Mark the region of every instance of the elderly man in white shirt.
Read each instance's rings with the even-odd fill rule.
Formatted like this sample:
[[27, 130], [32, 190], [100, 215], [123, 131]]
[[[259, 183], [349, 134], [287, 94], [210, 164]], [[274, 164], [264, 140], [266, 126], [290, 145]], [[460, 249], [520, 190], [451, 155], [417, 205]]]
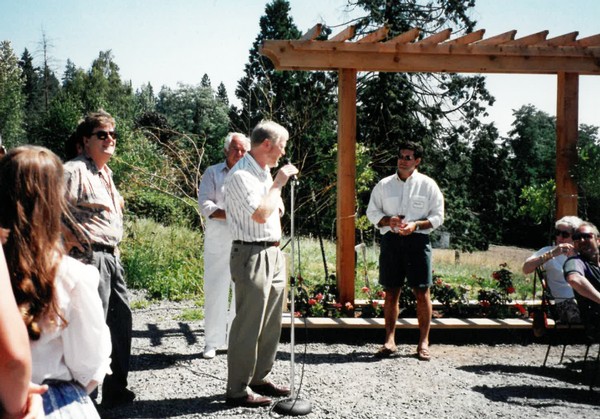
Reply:
[[[229, 257], [232, 239], [227, 224], [227, 218], [224, 206], [224, 181], [231, 168], [243, 157], [250, 148], [250, 141], [243, 133], [229, 133], [224, 142], [225, 161], [208, 167], [204, 173], [199, 187], [198, 202], [201, 213], [205, 220], [204, 252], [205, 342], [203, 357], [210, 360], [215, 357], [217, 349], [224, 347], [227, 343], [227, 331], [230, 324], [235, 315], [235, 304], [229, 264]], [[232, 289], [232, 296], [231, 305], [229, 299], [230, 289]]]
[[228, 176], [225, 183], [225, 206], [233, 240], [230, 262], [232, 279], [235, 284], [236, 306], [236, 316], [232, 324], [229, 340], [228, 359], [227, 404], [235, 406], [256, 407], [269, 405], [272, 401], [271, 397], [288, 396], [290, 392], [289, 388], [276, 385], [267, 379], [274, 363], [281, 331], [282, 305], [284, 300], [286, 275], [284, 255], [279, 248], [281, 229], [280, 217], [283, 213], [282, 189], [291, 177], [299, 172], [292, 164], [285, 164], [272, 179], [270, 169], [277, 166], [279, 158], [283, 156], [289, 135], [285, 128], [271, 121], [263, 121], [254, 128], [251, 135], [251, 150], [237, 163]]
[[417, 315], [420, 333], [417, 355], [420, 360], [427, 361], [431, 358], [429, 350], [429, 335], [432, 313], [430, 290], [432, 283], [430, 232], [442, 225], [444, 218], [444, 199], [442, 193], [434, 180], [427, 176], [418, 172], [417, 167], [421, 161], [423, 150], [420, 144], [405, 141], [399, 147], [396, 173], [381, 180], [373, 189], [367, 211], [367, 217], [380, 231], [382, 235], [379, 265], [379, 281], [386, 291], [384, 310], [386, 336], [384, 345], [377, 353], [377, 357], [388, 357], [397, 351], [395, 340], [395, 331], [399, 310], [398, 304], [401, 290], [405, 282], [412, 288], [417, 300]]

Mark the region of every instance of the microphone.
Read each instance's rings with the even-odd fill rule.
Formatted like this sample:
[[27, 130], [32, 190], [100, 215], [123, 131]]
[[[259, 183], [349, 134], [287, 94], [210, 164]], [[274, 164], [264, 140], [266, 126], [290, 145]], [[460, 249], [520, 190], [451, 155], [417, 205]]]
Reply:
[[[291, 158], [287, 157], [284, 159], [284, 163], [287, 164], [292, 164], [290, 159]], [[294, 181], [298, 181], [298, 179], [297, 175], [293, 175], [292, 177], [291, 175], [291, 179]]]

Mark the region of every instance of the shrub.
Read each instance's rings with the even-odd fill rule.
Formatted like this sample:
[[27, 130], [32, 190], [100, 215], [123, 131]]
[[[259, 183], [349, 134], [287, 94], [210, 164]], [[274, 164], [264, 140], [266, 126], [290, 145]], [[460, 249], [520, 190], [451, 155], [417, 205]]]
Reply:
[[132, 288], [143, 289], [147, 290], [149, 296], [154, 299], [180, 300], [186, 298], [200, 297], [203, 301], [202, 289], [203, 279], [202, 246], [203, 238], [202, 234], [184, 227], [174, 226], [166, 227], [147, 219], [135, 219], [126, 223], [125, 230], [126, 234], [121, 246], [123, 264], [128, 285]]

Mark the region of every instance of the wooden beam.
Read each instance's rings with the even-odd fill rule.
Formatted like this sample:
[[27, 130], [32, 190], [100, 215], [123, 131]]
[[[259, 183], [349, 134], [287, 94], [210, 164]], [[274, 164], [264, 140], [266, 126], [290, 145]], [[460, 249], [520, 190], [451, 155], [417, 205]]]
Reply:
[[318, 23], [312, 28], [303, 35], [300, 39], [301, 41], [312, 40], [316, 39], [321, 34], [322, 30], [322, 24]]
[[420, 29], [418, 28], [414, 28], [397, 36], [386, 42], [388, 44], [403, 44], [415, 41], [418, 37], [420, 33]]
[[348, 40], [354, 37], [355, 33], [355, 26], [348, 26], [347, 28], [342, 31], [326, 41], [330, 42], [343, 42]]
[[584, 38], [583, 38], [577, 41], [577, 45], [583, 47], [596, 47], [600, 46], [600, 34], [595, 35], [591, 36]]
[[385, 38], [389, 32], [389, 28], [387, 27], [383, 27], [373, 32], [358, 40], [357, 43], [373, 43], [378, 42]]
[[420, 46], [431, 45], [440, 44], [438, 43], [443, 42], [449, 39], [452, 30], [450, 28], [435, 34], [429, 36], [415, 43], [415, 44]]
[[338, 102], [338, 136], [337, 191], [337, 234], [336, 265], [338, 294], [342, 304], [349, 302], [354, 304], [355, 262], [354, 248], [355, 244], [355, 219], [356, 181], [356, 86], [357, 74], [355, 70], [345, 69], [339, 71]]
[[557, 79], [557, 118], [556, 173], [556, 192], [557, 202], [556, 215], [557, 219], [567, 215], [578, 215], [578, 191], [576, 181], [571, 173], [577, 161], [578, 119], [578, 87], [579, 75], [572, 73], [559, 73]]
[[526, 46], [538, 44], [545, 42], [549, 32], [550, 31], [546, 30], [530, 35], [511, 41], [507, 42], [506, 44], [511, 45]]
[[589, 48], [573, 46], [548, 46], [543, 44], [534, 46], [481, 44], [481, 41], [465, 45], [457, 45], [447, 43], [424, 45], [417, 43], [400, 43], [380, 42], [374, 43], [299, 41], [265, 41], [260, 52], [270, 58], [278, 70], [325, 70], [336, 71], [343, 68], [354, 69], [358, 71], [413, 72], [493, 73], [516, 74], [556, 74], [560, 72], [588, 75], [600, 74], [600, 48]]
[[500, 43], [507, 42], [514, 39], [515, 36], [517, 31], [516, 30], [512, 30], [486, 39], [477, 42], [477, 45], [496, 45]]
[[485, 33], [485, 29], [481, 29], [476, 31], [455, 39], [450, 41], [446, 42], [447, 45], [465, 45], [470, 44], [474, 42], [480, 41]]
[[576, 45], [575, 41], [578, 35], [577, 31], [565, 34], [549, 39], [545, 43], [545, 45], [556, 46], [572, 46]]

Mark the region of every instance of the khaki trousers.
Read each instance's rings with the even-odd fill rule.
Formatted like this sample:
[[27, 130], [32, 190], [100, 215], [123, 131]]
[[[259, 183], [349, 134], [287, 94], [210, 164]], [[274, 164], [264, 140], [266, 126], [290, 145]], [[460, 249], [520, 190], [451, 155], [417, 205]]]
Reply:
[[232, 398], [243, 397], [249, 393], [249, 384], [260, 384], [265, 383], [274, 363], [281, 331], [282, 309], [286, 278], [284, 256], [278, 247], [266, 247], [259, 245], [243, 245], [234, 243], [231, 250], [230, 263], [232, 279], [235, 284], [236, 315], [231, 326], [228, 349], [228, 376], [226, 396]]

